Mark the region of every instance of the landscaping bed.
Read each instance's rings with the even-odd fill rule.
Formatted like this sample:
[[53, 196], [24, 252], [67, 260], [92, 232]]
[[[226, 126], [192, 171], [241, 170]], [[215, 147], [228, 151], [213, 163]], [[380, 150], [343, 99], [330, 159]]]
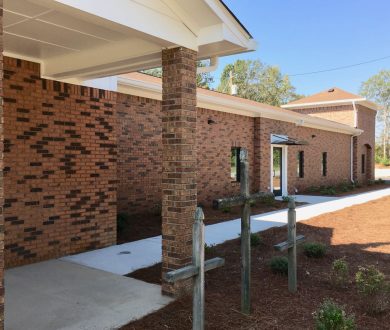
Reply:
[[360, 186], [354, 186], [351, 184], [343, 184], [336, 186], [314, 186], [301, 193], [304, 195], [327, 196], [341, 197], [351, 195], [383, 189], [390, 188], [390, 185], [386, 183], [379, 179], [372, 183], [372, 184]]
[[[162, 220], [160, 215], [149, 213], [150, 214], [138, 215], [120, 215], [124, 217], [122, 228], [118, 230], [118, 234], [117, 243], [120, 244], [156, 236], [161, 235], [161, 224]], [[239, 206], [223, 210], [216, 210], [209, 206], [204, 206], [203, 209], [205, 215], [205, 219], [204, 221], [206, 225], [213, 224], [230, 220], [236, 219], [241, 217], [241, 207]], [[255, 215], [287, 208], [287, 202], [281, 201], [270, 201], [266, 203], [258, 203], [252, 207], [252, 214]], [[303, 204], [305, 203], [297, 203], [297, 206]]]
[[[305, 235], [308, 241], [314, 241], [326, 244], [328, 253], [322, 258], [308, 258], [300, 247], [298, 251], [298, 291], [295, 295], [288, 292], [286, 276], [274, 274], [268, 264], [272, 257], [287, 254], [274, 251], [273, 245], [285, 240], [287, 233], [286, 227], [274, 228], [260, 233], [262, 244], [252, 248], [252, 312], [249, 317], [240, 313], [240, 241], [236, 239], [206, 250], [207, 258], [218, 256], [225, 258], [226, 263], [224, 267], [212, 271], [206, 274], [206, 329], [314, 329], [313, 313], [325, 298], [330, 298], [339, 304], [345, 306], [346, 312], [355, 314], [355, 319], [358, 329], [390, 329], [389, 310], [379, 314], [369, 314], [361, 296], [357, 293], [357, 287], [354, 279], [359, 266], [373, 265], [388, 277], [390, 276], [390, 196], [364, 204], [355, 206], [339, 211], [322, 215], [297, 224], [297, 233]], [[187, 296], [144, 318], [129, 324], [121, 329], [191, 329], [192, 315], [192, 297]], [[330, 278], [333, 261], [342, 257], [348, 263], [350, 272], [348, 277], [347, 288], [337, 288]], [[128, 276], [154, 283], [160, 283], [161, 264], [137, 271]]]

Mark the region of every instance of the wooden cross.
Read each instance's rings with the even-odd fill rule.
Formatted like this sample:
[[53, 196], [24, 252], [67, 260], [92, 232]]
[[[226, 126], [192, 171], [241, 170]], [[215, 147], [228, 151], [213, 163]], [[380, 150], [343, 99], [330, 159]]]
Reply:
[[213, 208], [220, 209], [227, 207], [238, 206], [238, 205], [242, 206], [241, 227], [241, 309], [242, 313], [249, 314], [250, 312], [250, 285], [251, 263], [250, 227], [251, 202], [260, 201], [270, 196], [274, 197], [273, 193], [265, 192], [260, 192], [250, 195], [249, 190], [249, 173], [248, 154], [246, 149], [240, 149], [240, 188], [241, 194], [238, 196], [228, 198], [218, 199], [213, 201]]
[[204, 307], [205, 303], [204, 284], [204, 272], [223, 266], [226, 261], [222, 258], [215, 258], [205, 261], [204, 258], [205, 243], [204, 234], [204, 214], [202, 208], [197, 207], [195, 214], [195, 220], [193, 226], [193, 240], [192, 244], [193, 248], [192, 255], [192, 264], [182, 268], [168, 272], [164, 276], [165, 280], [171, 283], [193, 277], [194, 278], [193, 293], [193, 330], [204, 330]]
[[297, 290], [297, 267], [296, 254], [297, 246], [305, 241], [305, 236], [301, 235], [296, 236], [296, 221], [295, 200], [290, 197], [288, 205], [288, 240], [273, 246], [278, 251], [288, 250], [288, 285], [289, 291], [295, 293]]

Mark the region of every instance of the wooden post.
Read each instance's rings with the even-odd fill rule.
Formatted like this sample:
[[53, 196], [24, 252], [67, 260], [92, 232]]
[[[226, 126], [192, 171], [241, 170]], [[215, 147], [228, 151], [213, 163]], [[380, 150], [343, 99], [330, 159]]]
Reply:
[[283, 251], [288, 250], [288, 288], [290, 292], [295, 293], [297, 290], [297, 255], [296, 251], [297, 249], [297, 245], [301, 244], [305, 241], [305, 237], [302, 235], [296, 235], [296, 219], [295, 202], [294, 198], [290, 197], [288, 205], [288, 223], [287, 227], [288, 233], [288, 237], [287, 241], [274, 245], [275, 250], [279, 251]]
[[288, 285], [289, 291], [295, 293], [297, 290], [297, 264], [296, 253], [297, 249], [296, 240], [296, 221], [295, 200], [290, 197], [288, 205], [288, 242], [293, 244], [288, 250]]
[[250, 304], [251, 260], [250, 231], [250, 218], [251, 210], [249, 198], [250, 197], [249, 190], [249, 166], [247, 156], [247, 150], [241, 148], [240, 155], [240, 168], [241, 196], [246, 198], [243, 208], [241, 222], [241, 265], [242, 269], [241, 274], [241, 311], [246, 314], [250, 314]]
[[204, 214], [202, 208], [197, 207], [195, 214], [195, 219], [193, 227], [193, 264], [198, 270], [198, 276], [196, 276], [194, 281], [193, 296], [193, 329], [204, 329], [204, 306], [205, 302], [204, 287], [204, 262], [205, 252], [204, 225], [203, 221], [204, 219]]
[[204, 258], [204, 247], [205, 243], [204, 234], [204, 214], [202, 208], [198, 207], [196, 208], [193, 227], [193, 249], [192, 264], [179, 269], [168, 272], [163, 275], [163, 279], [169, 283], [173, 283], [190, 278], [194, 278], [193, 291], [193, 330], [204, 330], [205, 306], [204, 281], [204, 272], [220, 267], [224, 265], [224, 259], [220, 258], [215, 258], [205, 261]]

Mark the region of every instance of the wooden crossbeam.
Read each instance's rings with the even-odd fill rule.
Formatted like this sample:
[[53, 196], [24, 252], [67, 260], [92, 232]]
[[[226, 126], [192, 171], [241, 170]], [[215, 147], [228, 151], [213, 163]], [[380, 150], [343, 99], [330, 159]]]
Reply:
[[[284, 251], [288, 249], [293, 247], [294, 246], [294, 242], [284, 241], [286, 242], [284, 242], [274, 245], [274, 249], [278, 251]], [[296, 237], [296, 245], [302, 244], [305, 240], [305, 236], [303, 235], [299, 235], [297, 236]]]
[[213, 208], [216, 209], [221, 209], [227, 207], [241, 206], [247, 203], [262, 201], [266, 200], [266, 199], [274, 197], [274, 194], [271, 192], [258, 192], [248, 196], [239, 195], [237, 196], [213, 200]]
[[[193, 265], [189, 265], [180, 269], [174, 270], [164, 274], [164, 280], [171, 283], [193, 277], [199, 273], [199, 267], [197, 267]], [[204, 271], [207, 272], [207, 271], [215, 269], [224, 265], [226, 261], [222, 258], [217, 257], [217, 258], [210, 259], [204, 262]]]

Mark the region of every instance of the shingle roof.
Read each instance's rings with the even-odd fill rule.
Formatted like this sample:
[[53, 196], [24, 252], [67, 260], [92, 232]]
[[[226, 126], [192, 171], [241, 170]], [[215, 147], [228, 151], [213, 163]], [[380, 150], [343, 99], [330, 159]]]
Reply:
[[339, 88], [335, 87], [307, 97], [306, 97], [288, 103], [287, 105], [303, 104], [310, 103], [327, 102], [345, 100], [352, 100], [363, 99], [363, 97], [343, 90]]

